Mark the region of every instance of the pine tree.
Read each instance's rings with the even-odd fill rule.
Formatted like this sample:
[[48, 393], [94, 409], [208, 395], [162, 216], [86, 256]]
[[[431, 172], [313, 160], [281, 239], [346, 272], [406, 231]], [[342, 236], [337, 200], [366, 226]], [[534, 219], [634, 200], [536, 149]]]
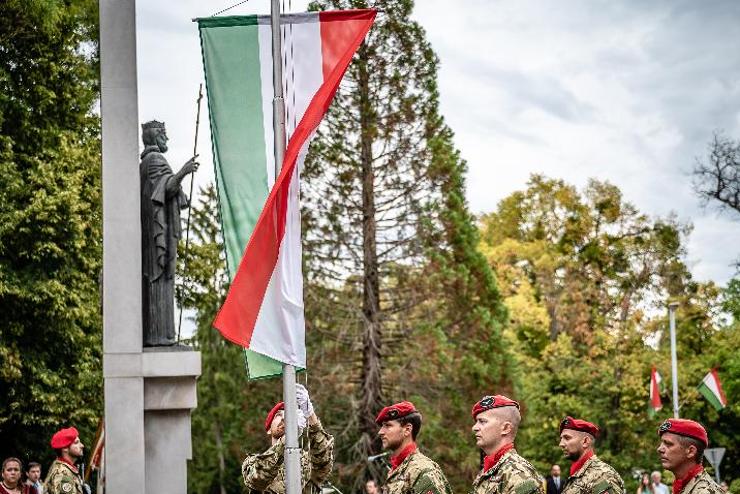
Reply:
[[[312, 145], [303, 175], [307, 315], [311, 330], [318, 331], [323, 342], [322, 360], [308, 366], [315, 373], [336, 375], [333, 365], [353, 368], [357, 401], [345, 428], [343, 442], [354, 443], [353, 449], [341, 452], [347, 475], [361, 481], [367, 455], [378, 451], [374, 418], [384, 403], [411, 397], [428, 408], [429, 423], [436, 418], [455, 427], [468, 427], [467, 419], [447, 414], [437, 399], [451, 391], [451, 404], [467, 408], [471, 395], [461, 396], [475, 384], [473, 396], [485, 386], [511, 385], [505, 368], [506, 354], [500, 343], [500, 323], [505, 315], [489, 266], [476, 250], [477, 231], [464, 199], [464, 165], [454, 147], [452, 133], [438, 112], [437, 59], [420, 25], [411, 19], [413, 1], [393, 0], [374, 3], [381, 11], [365, 43], [361, 46]], [[317, 9], [368, 8], [365, 1], [330, 0], [314, 2]], [[461, 363], [451, 376], [450, 362]], [[437, 447], [431, 436], [424, 445]], [[380, 475], [371, 469], [366, 475]]]
[[10, 0], [0, 3], [0, 193], [0, 304], [4, 309], [0, 318], [0, 437], [0, 456], [18, 455], [25, 460], [48, 460], [53, 453], [47, 445], [51, 434], [61, 426], [76, 425], [85, 437], [91, 438], [102, 412], [101, 333], [99, 282], [102, 255], [99, 138], [98, 122], [92, 111], [97, 98], [97, 65], [96, 42], [97, 2], [89, 0], [54, 1]]

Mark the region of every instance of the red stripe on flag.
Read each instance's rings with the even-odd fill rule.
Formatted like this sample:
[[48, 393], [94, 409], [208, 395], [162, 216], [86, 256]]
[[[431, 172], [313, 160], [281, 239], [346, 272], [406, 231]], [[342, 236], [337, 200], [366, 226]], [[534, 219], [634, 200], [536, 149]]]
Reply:
[[[343, 10], [341, 11], [325, 11], [319, 13], [321, 38], [322, 60], [322, 66], [324, 81], [328, 79], [332, 71], [341, 61], [345, 53], [346, 39], [352, 39], [357, 32], [367, 32], [365, 26], [368, 21], [369, 10]], [[374, 11], [372, 11], [373, 16], [374, 20]]]
[[716, 368], [712, 368], [710, 372], [711, 372], [716, 382], [718, 391], [719, 391], [721, 402], [722, 406], [726, 406], [727, 402], [724, 392], [722, 388]]
[[[319, 15], [322, 22], [322, 45], [324, 45], [324, 34], [323, 23], [325, 19], [333, 24], [338, 20], [363, 21], [359, 23], [352, 22], [356, 29], [351, 32], [343, 31], [345, 38], [339, 39], [332, 38], [332, 43], [343, 43], [344, 49], [334, 48], [336, 62], [330, 71], [324, 66], [324, 81], [312, 99], [288, 144], [283, 161], [281, 172], [277, 179], [255, 226], [224, 303], [218, 313], [213, 325], [226, 339], [245, 348], [249, 348], [253, 332], [269, 281], [275, 269], [285, 229], [289, 187], [299, 153], [304, 144], [318, 126], [330, 104], [349, 63], [374, 21], [376, 10], [351, 10], [349, 11], [323, 12]], [[341, 31], [329, 29], [335, 33]]]
[[657, 370], [653, 366], [651, 373], [651, 380], [650, 384], [651, 388], [650, 393], [651, 403], [651, 407], [655, 410], [660, 410], [662, 407], [658, 383], [656, 377]]

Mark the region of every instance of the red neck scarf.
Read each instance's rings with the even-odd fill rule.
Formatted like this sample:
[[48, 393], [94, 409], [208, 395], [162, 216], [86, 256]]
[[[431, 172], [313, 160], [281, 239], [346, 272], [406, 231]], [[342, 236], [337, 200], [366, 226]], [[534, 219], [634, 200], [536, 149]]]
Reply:
[[570, 476], [573, 476], [594, 454], [593, 450], [589, 450], [588, 452], [584, 454], [576, 461], [571, 465], [570, 470]]
[[495, 466], [502, 457], [508, 452], [514, 448], [514, 444], [512, 442], [501, 447], [495, 452], [491, 455], [485, 456], [484, 461], [483, 472], [486, 472]]
[[74, 473], [78, 473], [78, 468], [71, 462], [62, 457], [58, 457], [57, 460], [66, 464], [70, 466], [72, 469]]
[[690, 469], [684, 478], [675, 480], [672, 487], [673, 491], [673, 494], [679, 494], [685, 485], [689, 483], [689, 482], [703, 471], [703, 466], [699, 464]]
[[397, 455], [391, 456], [390, 460], [391, 466], [391, 470], [395, 470], [408, 456], [417, 450], [417, 445], [413, 442], [412, 442], [401, 450]]

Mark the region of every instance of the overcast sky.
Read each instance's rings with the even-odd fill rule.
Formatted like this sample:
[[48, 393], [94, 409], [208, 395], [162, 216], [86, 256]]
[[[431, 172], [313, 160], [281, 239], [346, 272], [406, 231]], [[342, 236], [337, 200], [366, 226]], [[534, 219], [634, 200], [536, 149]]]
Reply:
[[[441, 62], [440, 75], [441, 111], [456, 134], [456, 144], [469, 166], [467, 197], [474, 213], [492, 211], [503, 197], [524, 187], [531, 173], [541, 173], [582, 187], [590, 177], [613, 182], [642, 212], [660, 216], [675, 212], [681, 220], [693, 222], [687, 261], [696, 279], [725, 283], [735, 271], [729, 266], [740, 253], [740, 218], [702, 210], [690, 187], [690, 172], [697, 157], [703, 157], [715, 129], [740, 139], [740, 50], [736, 50], [736, 25], [740, 15], [740, 1], [575, 1], [417, 0], [414, 18], [422, 24]], [[168, 156], [175, 169], [192, 154], [198, 84], [203, 80], [198, 33], [192, 17], [208, 16], [237, 2], [196, 0], [138, 1], [137, 11], [138, 47], [139, 115], [141, 122], [154, 118], [166, 121], [171, 141]], [[213, 181], [207, 110], [204, 100], [198, 146], [202, 165], [196, 184]], [[270, 13], [268, 0], [252, 0], [228, 13]], [[307, 1], [292, 1], [292, 11], [304, 11]]]

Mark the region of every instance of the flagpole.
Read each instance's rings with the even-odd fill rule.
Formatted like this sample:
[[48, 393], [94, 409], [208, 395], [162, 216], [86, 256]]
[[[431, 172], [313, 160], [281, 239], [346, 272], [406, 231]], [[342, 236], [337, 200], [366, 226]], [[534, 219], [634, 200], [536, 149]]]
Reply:
[[673, 302], [668, 305], [669, 313], [670, 338], [671, 346], [672, 378], [673, 404], [673, 410], [674, 418], [679, 418], [678, 387], [677, 357], [676, 342], [675, 312], [679, 304], [677, 302]]
[[[284, 456], [286, 490], [286, 494], [301, 494], [300, 449], [298, 445], [296, 383], [296, 371], [294, 366], [283, 363], [283, 390], [284, 412], [286, 444]], [[282, 165], [286, 144], [285, 114], [283, 92], [282, 57], [280, 22], [280, 5], [279, 0], [271, 0], [272, 57], [273, 61], [273, 88], [274, 92], [273, 107], [274, 152], [275, 162], [275, 181], [279, 175]]]

